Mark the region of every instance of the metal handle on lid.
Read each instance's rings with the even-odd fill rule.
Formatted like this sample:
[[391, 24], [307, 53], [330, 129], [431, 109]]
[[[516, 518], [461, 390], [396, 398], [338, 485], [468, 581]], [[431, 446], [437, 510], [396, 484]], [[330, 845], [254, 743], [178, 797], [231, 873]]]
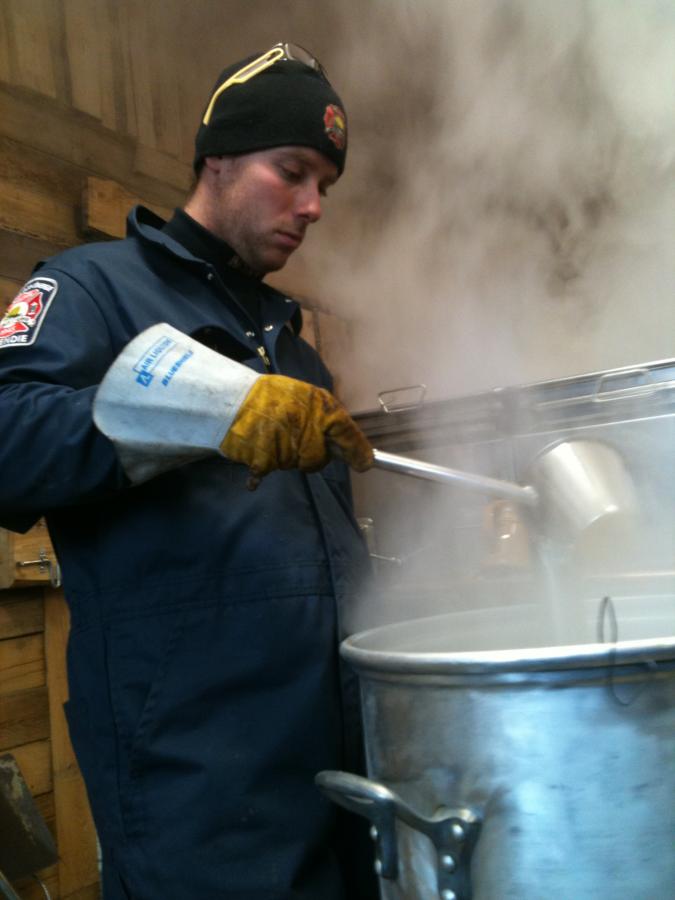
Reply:
[[627, 387], [614, 389], [605, 387], [612, 381], [621, 378], [640, 376], [646, 380], [650, 374], [650, 370], [646, 368], [638, 368], [630, 371], [619, 371], [605, 373], [599, 378], [592, 396], [593, 403], [610, 402], [615, 400], [650, 396], [655, 393], [673, 388], [675, 384], [672, 380], [661, 382], [647, 381]]
[[[378, 393], [378, 401], [384, 412], [389, 413], [408, 411], [421, 407], [424, 404], [427, 388], [426, 384], [420, 384], [408, 386], [382, 391]], [[419, 396], [415, 401], [402, 402], [396, 403], [396, 396], [403, 392], [419, 391]]]
[[[535, 407], [539, 411], [573, 406], [581, 402], [588, 401], [595, 403], [606, 403], [637, 398], [646, 398], [658, 393], [672, 391], [675, 387], [675, 380], [660, 381], [647, 381], [654, 369], [647, 367], [641, 367], [633, 369], [623, 369], [604, 373], [599, 376], [594, 384], [589, 388], [589, 392], [581, 396], [574, 396], [536, 402]], [[637, 378], [642, 378], [642, 382], [624, 387], [613, 387], [612, 383], [618, 379]]]

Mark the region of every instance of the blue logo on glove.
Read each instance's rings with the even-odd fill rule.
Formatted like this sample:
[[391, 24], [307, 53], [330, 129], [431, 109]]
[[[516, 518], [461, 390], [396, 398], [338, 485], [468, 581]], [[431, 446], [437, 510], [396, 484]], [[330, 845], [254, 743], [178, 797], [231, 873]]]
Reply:
[[163, 337], [146, 350], [133, 367], [133, 371], [137, 373], [136, 382], [145, 387], [149, 386], [154, 377], [152, 370], [155, 368], [161, 358], [177, 343], [172, 339], [168, 337]]

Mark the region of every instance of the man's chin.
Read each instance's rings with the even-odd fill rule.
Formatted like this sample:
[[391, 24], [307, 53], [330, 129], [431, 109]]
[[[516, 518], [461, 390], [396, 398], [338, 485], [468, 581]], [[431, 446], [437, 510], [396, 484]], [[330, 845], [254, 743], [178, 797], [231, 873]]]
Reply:
[[268, 274], [282, 269], [286, 264], [293, 251], [276, 250], [266, 255], [261, 264], [264, 268], [263, 274]]

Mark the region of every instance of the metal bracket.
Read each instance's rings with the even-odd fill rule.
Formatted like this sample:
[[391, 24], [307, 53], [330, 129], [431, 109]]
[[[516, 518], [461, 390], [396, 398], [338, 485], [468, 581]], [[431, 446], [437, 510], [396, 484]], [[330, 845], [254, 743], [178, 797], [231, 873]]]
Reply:
[[370, 558], [376, 560], [395, 564], [399, 566], [402, 565], [402, 559], [398, 557], [384, 555], [376, 552], [374, 520], [370, 517], [357, 517], [357, 523], [366, 543]]
[[21, 561], [16, 561], [16, 566], [22, 568], [34, 566], [38, 566], [39, 574], [48, 574], [50, 583], [53, 588], [58, 588], [62, 585], [60, 565], [49, 557], [43, 547], [39, 552], [39, 558], [35, 560]]
[[471, 857], [479, 835], [481, 823], [476, 813], [468, 808], [449, 809], [441, 807], [430, 819], [413, 813], [414, 821], [407, 821], [410, 825], [428, 836], [435, 846], [437, 853], [437, 875], [438, 893], [441, 900], [470, 900], [472, 893], [470, 873], [470, 865]]

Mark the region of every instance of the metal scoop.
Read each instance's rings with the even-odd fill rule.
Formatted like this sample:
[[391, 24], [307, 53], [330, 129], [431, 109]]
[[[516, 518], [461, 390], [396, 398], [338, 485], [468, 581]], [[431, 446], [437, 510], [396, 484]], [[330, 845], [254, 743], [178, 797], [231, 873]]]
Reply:
[[560, 442], [544, 449], [533, 461], [527, 473], [530, 484], [523, 485], [466, 472], [378, 450], [374, 451], [375, 467], [423, 479], [467, 488], [486, 495], [509, 499], [535, 510], [543, 528], [555, 538], [570, 539], [601, 520], [612, 519], [631, 519], [636, 515], [638, 505], [632, 480], [620, 456], [614, 448], [602, 442], [581, 439]]

